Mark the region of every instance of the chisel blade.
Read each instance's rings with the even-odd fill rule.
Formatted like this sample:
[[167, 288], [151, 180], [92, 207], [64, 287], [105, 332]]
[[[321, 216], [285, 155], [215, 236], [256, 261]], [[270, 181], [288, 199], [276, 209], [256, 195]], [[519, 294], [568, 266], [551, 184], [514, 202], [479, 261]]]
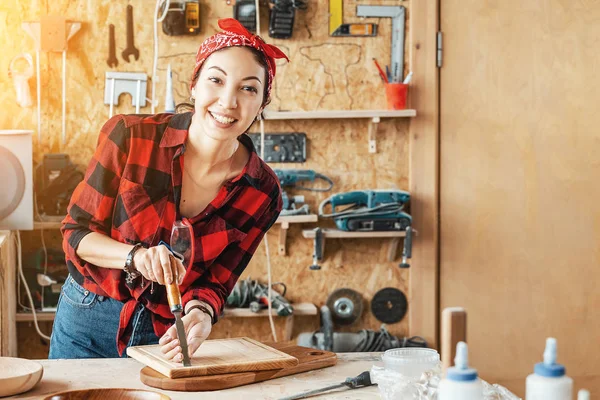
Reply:
[[183, 366], [191, 366], [190, 357], [189, 359], [187, 340], [184, 325], [181, 319], [181, 312], [174, 312], [176, 320], [175, 325], [176, 325], [177, 335], [180, 345], [182, 349], [183, 359]]

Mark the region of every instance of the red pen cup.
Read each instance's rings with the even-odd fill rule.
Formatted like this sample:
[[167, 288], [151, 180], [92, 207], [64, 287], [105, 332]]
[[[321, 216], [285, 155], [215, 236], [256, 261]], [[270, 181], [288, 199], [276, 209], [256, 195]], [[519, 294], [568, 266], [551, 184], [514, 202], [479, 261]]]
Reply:
[[385, 87], [387, 103], [387, 108], [393, 110], [398, 110], [405, 109], [407, 102], [408, 84], [400, 83], [385, 83]]

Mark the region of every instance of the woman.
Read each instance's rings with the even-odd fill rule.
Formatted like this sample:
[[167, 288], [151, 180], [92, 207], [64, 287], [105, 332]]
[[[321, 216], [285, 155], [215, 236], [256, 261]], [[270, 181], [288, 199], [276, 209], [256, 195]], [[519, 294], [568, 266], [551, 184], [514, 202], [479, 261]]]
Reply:
[[[189, 355], [193, 354], [208, 336], [222, 311], [226, 299], [267, 231], [278, 218], [282, 205], [279, 183], [273, 172], [258, 156], [246, 132], [268, 103], [277, 58], [287, 58], [280, 50], [250, 33], [234, 19], [219, 20], [219, 26], [224, 30], [206, 39], [198, 51], [190, 86], [194, 103], [194, 113], [115, 116], [108, 121], [101, 130], [97, 148], [83, 181], [74, 192], [62, 229], [64, 250], [70, 275], [63, 287], [52, 332], [49, 358], [123, 357], [128, 346], [160, 343], [166, 359], [181, 362], [183, 358], [168, 303], [164, 284], [178, 278], [184, 310], [183, 320], [186, 332]], [[189, 235], [187, 256], [183, 263], [170, 256], [170, 250], [161, 241], [169, 244], [174, 223], [181, 226]]]

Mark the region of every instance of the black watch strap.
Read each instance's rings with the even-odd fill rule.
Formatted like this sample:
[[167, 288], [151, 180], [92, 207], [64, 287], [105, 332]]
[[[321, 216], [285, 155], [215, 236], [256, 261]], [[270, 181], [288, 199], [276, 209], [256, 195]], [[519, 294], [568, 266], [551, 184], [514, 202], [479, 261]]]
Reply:
[[125, 262], [124, 269], [127, 275], [126, 279], [128, 283], [132, 283], [137, 277], [141, 276], [141, 273], [135, 269], [134, 263], [133, 261], [135, 253], [142, 247], [143, 247], [141, 243], [137, 243], [133, 247], [128, 254]]

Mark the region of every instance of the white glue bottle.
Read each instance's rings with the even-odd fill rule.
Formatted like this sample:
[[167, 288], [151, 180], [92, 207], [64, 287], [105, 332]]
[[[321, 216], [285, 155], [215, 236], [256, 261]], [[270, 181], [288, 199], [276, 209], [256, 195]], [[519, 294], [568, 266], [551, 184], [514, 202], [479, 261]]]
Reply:
[[577, 400], [590, 400], [590, 393], [588, 390], [582, 389], [580, 391], [579, 389]]
[[573, 379], [565, 375], [565, 368], [563, 365], [556, 363], [557, 355], [557, 343], [555, 338], [547, 338], [545, 350], [543, 356], [543, 362], [535, 364], [534, 373], [528, 376], [526, 380], [526, 400], [572, 400], [573, 386]]
[[440, 400], [483, 400], [483, 385], [479, 378], [476, 370], [468, 367], [468, 350], [466, 342], [459, 342], [456, 349], [455, 366], [448, 368], [445, 379], [442, 379], [439, 385], [437, 399]]

